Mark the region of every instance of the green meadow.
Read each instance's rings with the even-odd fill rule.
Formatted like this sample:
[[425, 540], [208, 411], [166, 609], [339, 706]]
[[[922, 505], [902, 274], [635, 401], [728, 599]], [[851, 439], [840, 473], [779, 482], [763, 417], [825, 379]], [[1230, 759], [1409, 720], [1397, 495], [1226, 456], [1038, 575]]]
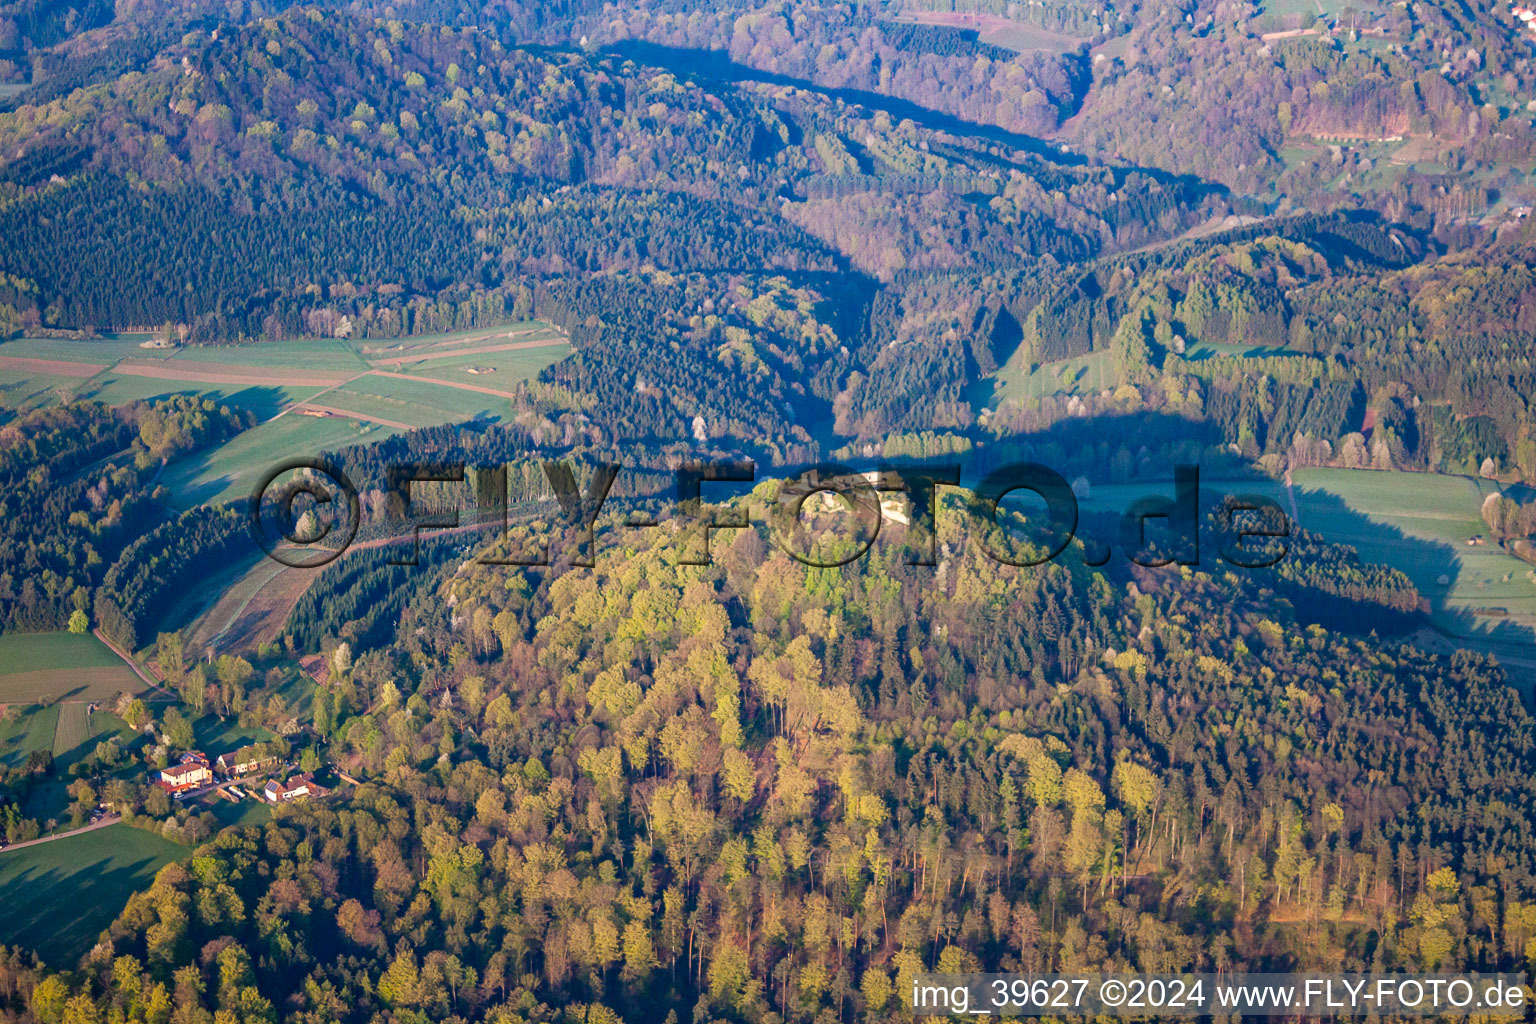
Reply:
[[995, 408], [1006, 402], [1040, 398], [1054, 394], [1086, 395], [1115, 387], [1117, 383], [1112, 353], [1106, 350], [1038, 365], [1029, 364], [1017, 353], [1003, 366], [981, 382], [983, 388], [990, 387], [990, 394], [978, 394], [977, 398], [989, 407]]
[[192, 454], [168, 466], [160, 480], [172, 493], [172, 504], [184, 509], [205, 503], [218, 503], [247, 498], [262, 475], [285, 459], [300, 455], [312, 456], [349, 445], [381, 440], [398, 432], [395, 428], [338, 417], [324, 418], [289, 413], [245, 431], [216, 449]]
[[[1432, 474], [1318, 468], [1295, 471], [1291, 495], [1278, 480], [1228, 481], [1201, 479], [1202, 490], [1208, 499], [1213, 492], [1262, 494], [1274, 499], [1289, 513], [1303, 526], [1328, 540], [1353, 546], [1365, 561], [1392, 566], [1406, 573], [1430, 604], [1429, 631], [1421, 631], [1416, 640], [1432, 650], [1449, 651], [1461, 646], [1497, 656], [1518, 689], [1536, 698], [1536, 568], [1488, 541], [1488, 528], [1479, 515], [1484, 498], [1502, 488], [1496, 481]], [[1079, 503], [1084, 514], [1121, 511], [1134, 499], [1147, 493], [1172, 494], [1170, 481], [1093, 487], [1090, 498]], [[1482, 544], [1468, 544], [1475, 536], [1484, 538]]]
[[72, 968], [123, 908], [131, 894], [147, 886], [162, 866], [188, 856], [191, 850], [144, 831], [122, 824], [115, 825], [21, 849], [0, 852], [0, 945], [18, 945], [38, 952], [45, 962], [56, 968]]
[[325, 394], [318, 402], [328, 407], [407, 424], [413, 427], [424, 427], [485, 416], [499, 416], [508, 413], [507, 400], [496, 396], [437, 384], [427, 381], [373, 375], [360, 378]]

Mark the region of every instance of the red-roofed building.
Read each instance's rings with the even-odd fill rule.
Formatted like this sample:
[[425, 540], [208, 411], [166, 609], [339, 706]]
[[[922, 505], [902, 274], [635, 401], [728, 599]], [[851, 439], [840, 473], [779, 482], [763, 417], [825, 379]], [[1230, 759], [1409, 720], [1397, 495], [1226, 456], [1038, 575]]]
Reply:
[[160, 771], [157, 784], [171, 794], [178, 794], [213, 782], [213, 775], [207, 757], [196, 751], [189, 751], [181, 756], [176, 764]]
[[326, 790], [314, 783], [311, 777], [307, 773], [294, 776], [285, 782], [275, 779], [269, 780], [263, 791], [264, 798], [269, 802], [275, 804], [282, 803], [301, 798], [324, 795]]

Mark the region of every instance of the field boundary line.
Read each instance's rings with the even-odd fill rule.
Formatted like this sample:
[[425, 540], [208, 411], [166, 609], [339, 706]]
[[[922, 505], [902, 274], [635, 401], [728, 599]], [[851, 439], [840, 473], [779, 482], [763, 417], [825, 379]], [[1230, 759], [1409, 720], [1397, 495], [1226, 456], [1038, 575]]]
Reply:
[[399, 366], [409, 363], [444, 360], [512, 351], [519, 351], [552, 347], [569, 344], [568, 340], [559, 337], [521, 342], [511, 342], [472, 349], [463, 349], [440, 352], [424, 352], [420, 354], [381, 358], [370, 360], [372, 366]]
[[14, 356], [0, 356], [0, 368], [18, 370], [69, 377], [77, 377], [83, 380], [91, 378], [108, 369], [111, 364], [102, 364], [41, 358]]
[[364, 375], [371, 375], [427, 383], [509, 399], [513, 399], [517, 396], [512, 393], [484, 386], [460, 382], [448, 381], [398, 372], [375, 369]]

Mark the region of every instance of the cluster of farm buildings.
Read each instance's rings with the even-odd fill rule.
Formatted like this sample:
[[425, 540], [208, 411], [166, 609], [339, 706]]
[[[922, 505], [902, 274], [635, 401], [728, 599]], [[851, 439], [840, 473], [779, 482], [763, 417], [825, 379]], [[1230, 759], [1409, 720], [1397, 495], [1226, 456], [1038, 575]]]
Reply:
[[[220, 755], [212, 762], [200, 751], [189, 751], [181, 755], [176, 763], [159, 771], [154, 783], [175, 798], [218, 784], [220, 780], [227, 782], [271, 772], [279, 766], [279, 760], [258, 746], [248, 746]], [[259, 795], [268, 802], [276, 804], [325, 794], [326, 790], [318, 785], [308, 773], [299, 773], [285, 778], [269, 777]]]

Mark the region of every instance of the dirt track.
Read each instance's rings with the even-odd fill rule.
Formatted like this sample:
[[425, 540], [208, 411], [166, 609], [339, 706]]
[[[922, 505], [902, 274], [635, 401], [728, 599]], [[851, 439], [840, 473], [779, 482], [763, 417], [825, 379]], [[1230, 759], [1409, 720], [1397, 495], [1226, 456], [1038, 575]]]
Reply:
[[107, 827], [118, 823], [122, 820], [120, 816], [113, 815], [104, 817], [98, 821], [83, 827], [7, 846], [2, 852], [8, 852], [34, 846]]
[[301, 402], [290, 408], [301, 411], [308, 410], [340, 418], [346, 418], [379, 424], [409, 431], [417, 428], [408, 424], [354, 411], [305, 402]]

